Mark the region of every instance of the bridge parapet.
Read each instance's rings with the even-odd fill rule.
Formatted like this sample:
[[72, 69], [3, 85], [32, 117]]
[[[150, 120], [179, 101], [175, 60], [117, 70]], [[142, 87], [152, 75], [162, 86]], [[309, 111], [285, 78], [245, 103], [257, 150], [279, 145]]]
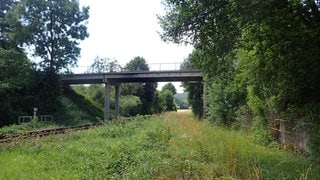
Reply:
[[[183, 62], [170, 62], [168, 63], [150, 63], [148, 64], [150, 71], [177, 71], [181, 70], [181, 64], [182, 66]], [[111, 71], [104, 71], [108, 69], [108, 65], [101, 65], [103, 66], [96, 68], [98, 69], [94, 69], [90, 66], [79, 66], [71, 68], [71, 72], [75, 74], [80, 74], [99, 73], [107, 73]], [[118, 70], [117, 72], [119, 72]]]

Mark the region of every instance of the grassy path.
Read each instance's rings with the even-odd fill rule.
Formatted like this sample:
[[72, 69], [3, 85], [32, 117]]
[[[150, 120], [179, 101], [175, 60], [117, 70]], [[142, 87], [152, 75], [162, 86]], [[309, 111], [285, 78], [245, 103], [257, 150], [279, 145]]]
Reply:
[[29, 139], [9, 144], [0, 144], [0, 179], [108, 179], [112, 178], [119, 179], [237, 179], [320, 179], [320, 170], [317, 166], [310, 164], [301, 157], [292, 155], [279, 150], [269, 149], [253, 144], [250, 138], [243, 136], [237, 132], [213, 127], [208, 123], [195, 120], [189, 112], [179, 112], [155, 116], [147, 120], [138, 116], [134, 122], [123, 125], [110, 124], [107, 126], [80, 132], [74, 132], [61, 135], [56, 135], [38, 139]]

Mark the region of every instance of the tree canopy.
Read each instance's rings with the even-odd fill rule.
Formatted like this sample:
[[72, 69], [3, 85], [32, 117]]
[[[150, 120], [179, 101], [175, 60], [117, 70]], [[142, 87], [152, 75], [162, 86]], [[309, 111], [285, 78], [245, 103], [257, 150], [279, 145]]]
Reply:
[[[51, 114], [56, 113], [58, 109], [63, 103], [61, 99], [62, 86], [60, 83], [58, 74], [66, 70], [71, 66], [75, 65], [80, 54], [79, 42], [88, 36], [86, 25], [87, 23], [89, 8], [87, 7], [80, 8], [78, 0], [1, 0], [0, 5], [0, 93], [1, 93], [0, 112], [1, 125], [11, 124], [17, 121], [18, 116], [25, 115], [32, 113], [34, 107], [39, 107], [39, 113], [46, 113]], [[28, 55], [32, 55], [36, 57], [33, 63], [28, 59]]]
[[104, 58], [96, 57], [94, 60], [94, 62], [90, 67], [88, 71], [92, 73], [112, 72], [118, 72], [122, 71], [122, 67], [119, 64], [117, 60], [113, 59], [113, 60], [109, 58]]
[[134, 57], [130, 62], [125, 65], [124, 70], [125, 71], [149, 71], [149, 67], [145, 59], [142, 57], [136, 56], [138, 57]]
[[164, 91], [166, 89], [170, 91], [172, 91], [170, 92], [174, 95], [177, 94], [177, 91], [175, 87], [172, 83], [168, 83], [166, 84], [162, 87], [162, 91]]
[[[154, 112], [154, 108], [155, 98], [156, 94], [155, 94], [157, 86], [157, 83], [153, 83], [148, 82], [144, 83], [131, 83], [123, 85], [121, 93], [124, 95], [134, 95], [139, 97], [141, 101], [141, 114], [151, 114]], [[126, 64], [124, 68], [124, 71], [149, 71], [149, 67], [146, 61], [143, 57], [134, 57], [131, 61]]]
[[58, 72], [63, 69], [66, 69], [70, 66], [76, 65], [77, 59], [80, 54], [80, 48], [78, 47], [80, 40], [84, 40], [88, 36], [86, 24], [89, 17], [89, 7], [84, 7], [80, 9], [78, 0], [61, 0], [57, 1], [43, 0], [22, 0], [13, 5], [11, 10], [6, 13], [5, 17], [6, 21], [9, 25], [10, 31], [2, 33], [10, 41], [23, 47], [27, 47], [33, 51], [33, 55], [41, 58], [40, 67], [47, 71]]

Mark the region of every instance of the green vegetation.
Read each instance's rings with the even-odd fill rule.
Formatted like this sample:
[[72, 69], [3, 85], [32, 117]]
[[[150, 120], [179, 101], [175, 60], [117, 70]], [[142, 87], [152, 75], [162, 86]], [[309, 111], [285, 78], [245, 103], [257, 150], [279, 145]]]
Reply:
[[176, 105], [177, 103], [178, 109], [188, 109], [190, 106], [188, 100], [188, 93], [186, 92], [182, 93], [179, 93], [174, 95], [174, 98]]
[[[148, 82], [144, 83], [137, 83], [123, 84], [122, 87], [121, 94], [124, 95], [133, 95], [139, 97], [141, 101], [141, 105], [140, 110], [143, 115], [147, 114], [151, 114], [156, 112], [157, 111], [153, 108], [155, 107], [155, 103], [157, 83], [151, 82]], [[144, 58], [137, 56], [139, 57], [134, 57], [131, 61], [126, 64], [124, 68], [124, 71], [150, 71], [149, 66]]]
[[193, 119], [192, 114], [188, 113], [170, 113], [145, 119], [141, 116], [136, 117], [132, 122], [124, 124], [111, 123], [107, 125], [81, 132], [71, 132], [61, 135], [53, 135], [43, 138], [27, 139], [9, 144], [0, 144], [0, 170], [1, 168], [0, 179], [80, 179], [87, 178], [150, 179], [154, 178], [167, 179], [211, 179], [215, 178], [234, 179], [320, 179], [319, 166], [311, 164], [300, 156], [291, 154], [274, 148], [267, 148], [254, 144], [251, 139], [235, 131], [227, 130], [212, 126], [207, 122], [201, 122]]
[[[309, 147], [316, 160], [320, 160], [320, 151], [319, 147], [320, 141], [320, 110], [320, 58], [320, 3], [316, 0], [294, 0], [286, 1], [272, 0], [268, 1], [260, 0], [244, 0], [196, 1], [164, 0], [166, 14], [158, 18], [163, 31], [162, 36], [163, 40], [178, 43], [191, 43], [195, 48], [186, 61], [186, 68], [198, 68], [202, 70], [205, 76], [207, 90], [208, 118], [214, 124], [231, 127], [242, 122], [237, 121], [244, 118], [251, 124], [252, 132], [258, 137], [257, 141], [265, 144], [272, 143], [271, 133], [269, 129], [275, 119], [284, 119], [299, 124], [311, 123]], [[201, 86], [186, 84], [189, 95], [190, 104], [195, 108], [202, 107], [200, 99], [202, 91], [200, 91]], [[200, 109], [194, 109], [196, 116], [202, 114]]]
[[[188, 105], [189, 103], [192, 108], [192, 111], [195, 116], [199, 118], [199, 119], [203, 117], [204, 113], [203, 112], [203, 82], [183, 82], [182, 85], [188, 93], [187, 99], [188, 101]], [[180, 68], [186, 70], [190, 70], [194, 69], [195, 65], [193, 63], [190, 59], [192, 58], [188, 57], [183, 63]]]
[[60, 108], [53, 114], [56, 119], [55, 122], [56, 123], [60, 125], [75, 125], [92, 123], [96, 123], [103, 120], [103, 109], [99, 107], [99, 105], [95, 102], [80, 95], [73, 91], [71, 88], [67, 86], [68, 87], [64, 87], [63, 95], [60, 96], [59, 99]]
[[54, 119], [53, 121], [45, 122], [33, 121], [21, 124], [17, 124], [17, 123], [6, 126], [0, 127], [0, 136], [6, 133], [15, 133], [20, 134], [30, 130], [35, 130], [52, 127], [63, 126], [71, 126], [85, 124], [97, 123], [102, 121], [103, 117], [103, 110], [94, 102], [80, 95], [75, 92], [69, 87], [65, 87], [63, 95], [59, 95], [57, 102], [60, 108], [52, 114]]
[[[74, 0], [49, 1], [45, 0], [6, 0], [1, 1], [0, 12], [0, 72], [0, 127], [18, 122], [18, 116], [33, 114], [33, 108], [38, 107], [38, 114], [48, 114], [52, 115], [58, 112], [61, 116], [61, 108], [70, 103], [66, 96], [62, 95], [63, 89], [60, 80], [60, 74], [67, 71], [71, 67], [75, 65], [80, 54], [79, 42], [89, 36], [88, 35], [86, 26], [89, 10], [88, 6], [80, 8], [79, 2]], [[37, 58], [37, 62], [31, 62], [27, 57], [27, 53]]]
[[[313, 160], [320, 160], [320, 77], [320, 10], [319, 1], [310, 0], [272, 1], [252, 0], [193, 1], [165, 0], [166, 14], [159, 18], [163, 31], [162, 38], [168, 41], [193, 44], [195, 48], [180, 69], [190, 69], [199, 68], [204, 72], [206, 85], [204, 90], [203, 83], [184, 82], [183, 86], [188, 92], [188, 100], [196, 117], [202, 118], [203, 112], [202, 94], [205, 89], [208, 105], [207, 122], [194, 121], [189, 114], [179, 114], [171, 113], [155, 117], [147, 121], [138, 116], [134, 121], [125, 125], [116, 123], [83, 132], [75, 132], [38, 139], [28, 139], [0, 145], [0, 179], [30, 179], [34, 177], [41, 179], [54, 178], [58, 179], [71, 178], [105, 178], [148, 179], [152, 178], [201, 179], [226, 178], [251, 179], [320, 179], [319, 166], [308, 162], [303, 156], [293, 155], [278, 149], [269, 128], [273, 125], [275, 119], [286, 119], [296, 123], [294, 129], [300, 129], [299, 124], [309, 124], [309, 147]], [[52, 114], [55, 120], [48, 125], [34, 121], [25, 124], [1, 128], [0, 134], [11, 132], [22, 133], [31, 129], [62, 125], [74, 125], [101, 121], [104, 102], [104, 85], [65, 87], [60, 83], [61, 73], [69, 73], [69, 68], [75, 65], [80, 54], [79, 42], [88, 36], [86, 25], [88, 18], [89, 7], [80, 8], [78, 0], [61, 0], [57, 1], [41, 0], [2, 0], [0, 8], [0, 127], [17, 123], [18, 116], [32, 114], [34, 106], [39, 108], [38, 114]], [[121, 88], [121, 116], [141, 115], [177, 110], [174, 100], [175, 88], [169, 83], [160, 91], [156, 91], [157, 83], [124, 83]], [[149, 71], [149, 67], [144, 57], [134, 57], [123, 69], [116, 61], [97, 57], [89, 70], [90, 72]], [[211, 126], [214, 124], [223, 127], [244, 127], [252, 134], [244, 136], [237, 132]], [[25, 52], [40, 58], [38, 63], [31, 62]]]

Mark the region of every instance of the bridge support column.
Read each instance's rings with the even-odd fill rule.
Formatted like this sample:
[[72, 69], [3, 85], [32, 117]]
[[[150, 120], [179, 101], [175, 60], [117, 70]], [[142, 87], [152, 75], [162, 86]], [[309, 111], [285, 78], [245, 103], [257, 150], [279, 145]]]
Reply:
[[115, 119], [117, 120], [119, 117], [119, 113], [120, 107], [119, 103], [120, 97], [120, 83], [117, 83], [115, 86]]
[[207, 89], [205, 81], [201, 82], [203, 83], [203, 93], [202, 97], [203, 103], [203, 118], [206, 118], [207, 110], [207, 102], [206, 98], [207, 94], [207, 90], [206, 87]]
[[109, 120], [110, 103], [110, 85], [109, 83], [105, 81], [105, 94], [104, 109], [104, 120], [107, 121]]

